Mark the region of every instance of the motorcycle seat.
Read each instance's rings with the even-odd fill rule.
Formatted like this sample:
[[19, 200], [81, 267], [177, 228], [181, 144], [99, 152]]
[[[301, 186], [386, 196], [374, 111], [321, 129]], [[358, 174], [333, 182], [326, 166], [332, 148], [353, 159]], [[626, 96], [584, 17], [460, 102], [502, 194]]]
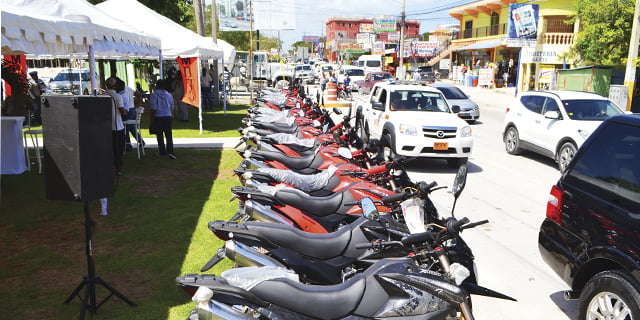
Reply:
[[362, 274], [358, 274], [341, 284], [333, 285], [310, 285], [304, 284], [287, 279], [278, 279], [263, 281], [249, 291], [259, 298], [301, 314], [317, 319], [339, 319], [345, 317], [353, 312], [361, 302], [366, 286], [366, 279]]
[[[245, 222], [247, 229], [250, 234], [259, 238], [267, 240], [276, 245], [299, 253], [306, 256], [320, 260], [325, 260], [339, 256], [343, 254], [350, 242], [352, 229], [348, 227], [339, 228], [337, 231], [330, 233], [312, 233], [304, 231], [292, 226], [282, 224], [255, 222]], [[236, 234], [244, 232], [242, 230], [234, 229]], [[209, 224], [209, 228], [216, 228], [216, 225]]]
[[292, 188], [285, 188], [277, 191], [274, 196], [278, 200], [283, 203], [300, 209], [306, 213], [320, 217], [330, 215], [336, 213], [342, 204], [344, 190], [325, 197], [312, 196], [300, 190]]
[[258, 150], [256, 151], [252, 151], [252, 157], [262, 158], [267, 161], [277, 161], [283, 164], [287, 167], [293, 170], [314, 169], [314, 172], [317, 167], [313, 167], [311, 166], [316, 158], [316, 154], [307, 154], [300, 157], [292, 157], [284, 154], [280, 152], [269, 151], [263, 150]]
[[282, 124], [277, 122], [260, 122], [258, 121], [253, 123], [253, 127], [271, 130], [276, 132], [287, 133], [291, 134], [296, 132], [299, 128], [296, 124], [294, 124], [290, 126], [286, 124]]

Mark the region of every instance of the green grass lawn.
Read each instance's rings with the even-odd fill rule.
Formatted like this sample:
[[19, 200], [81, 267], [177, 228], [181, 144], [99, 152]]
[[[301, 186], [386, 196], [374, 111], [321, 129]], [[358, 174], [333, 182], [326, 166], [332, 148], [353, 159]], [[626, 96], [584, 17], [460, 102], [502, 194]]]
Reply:
[[[229, 188], [240, 184], [233, 172], [240, 160], [235, 151], [201, 150], [180, 150], [177, 160], [149, 155], [139, 160], [134, 152], [125, 154], [125, 175], [118, 178], [116, 195], [109, 199], [109, 216], [99, 216], [99, 201], [90, 201], [91, 216], [96, 222], [92, 244], [96, 271], [104, 280], [138, 305], [133, 308], [114, 296], [100, 307], [93, 319], [185, 319], [194, 306], [189, 297], [175, 283], [175, 277], [188, 273], [198, 273], [201, 268], [222, 244], [207, 228], [207, 222], [218, 219], [227, 220], [237, 211], [237, 201], [229, 202], [231, 195]], [[18, 175], [5, 175], [1, 177], [0, 210], [0, 245], [2, 257], [0, 261], [0, 306], [6, 319], [73, 319], [79, 317], [81, 301], [77, 296], [68, 304], [62, 304], [87, 273], [85, 247], [83, 202], [45, 200], [44, 175], [38, 175], [37, 170]], [[206, 115], [205, 125], [230, 131], [236, 127], [245, 109], [234, 105], [226, 118], [217, 112]], [[177, 123], [176, 136], [198, 136], [196, 117], [192, 117], [189, 123]], [[208, 272], [217, 274], [232, 265], [227, 261]], [[108, 293], [97, 287], [98, 302]], [[212, 129], [206, 136], [214, 136], [222, 132]]]

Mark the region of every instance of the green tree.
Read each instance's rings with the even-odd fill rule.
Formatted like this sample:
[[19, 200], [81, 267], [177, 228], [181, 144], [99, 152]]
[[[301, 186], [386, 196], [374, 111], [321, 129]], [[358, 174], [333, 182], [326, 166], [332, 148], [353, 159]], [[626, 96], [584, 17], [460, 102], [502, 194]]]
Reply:
[[[192, 30], [195, 30], [194, 17], [194, 9], [192, 0], [138, 0], [144, 5], [164, 16], [179, 24]], [[87, 0], [93, 4], [98, 4], [107, 0]], [[126, 8], [122, 8], [122, 10], [126, 10]]]
[[291, 45], [292, 48], [301, 47], [305, 47], [309, 48], [309, 52], [312, 52], [313, 44], [314, 43], [309, 42], [297, 41]]
[[575, 4], [575, 15], [571, 21], [573, 23], [580, 22], [581, 30], [577, 33], [576, 40], [571, 52], [578, 65], [604, 65], [618, 67], [623, 67], [627, 59], [635, 5], [635, 1], [629, 0], [577, 0]]

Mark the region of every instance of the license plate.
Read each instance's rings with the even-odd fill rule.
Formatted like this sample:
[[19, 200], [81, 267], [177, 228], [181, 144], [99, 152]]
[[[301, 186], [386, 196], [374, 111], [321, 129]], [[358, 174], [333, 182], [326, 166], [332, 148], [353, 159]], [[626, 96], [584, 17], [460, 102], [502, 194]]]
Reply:
[[446, 142], [435, 142], [434, 145], [434, 150], [448, 150], [448, 143]]

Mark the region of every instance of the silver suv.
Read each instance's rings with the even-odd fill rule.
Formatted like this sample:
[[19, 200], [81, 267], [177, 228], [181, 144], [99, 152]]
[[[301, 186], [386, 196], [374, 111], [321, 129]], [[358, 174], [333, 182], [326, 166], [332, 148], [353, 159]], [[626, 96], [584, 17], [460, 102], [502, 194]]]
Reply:
[[51, 79], [48, 85], [49, 93], [54, 94], [59, 94], [88, 95], [92, 92], [90, 74], [89, 69], [69, 68], [60, 71], [55, 77]]

